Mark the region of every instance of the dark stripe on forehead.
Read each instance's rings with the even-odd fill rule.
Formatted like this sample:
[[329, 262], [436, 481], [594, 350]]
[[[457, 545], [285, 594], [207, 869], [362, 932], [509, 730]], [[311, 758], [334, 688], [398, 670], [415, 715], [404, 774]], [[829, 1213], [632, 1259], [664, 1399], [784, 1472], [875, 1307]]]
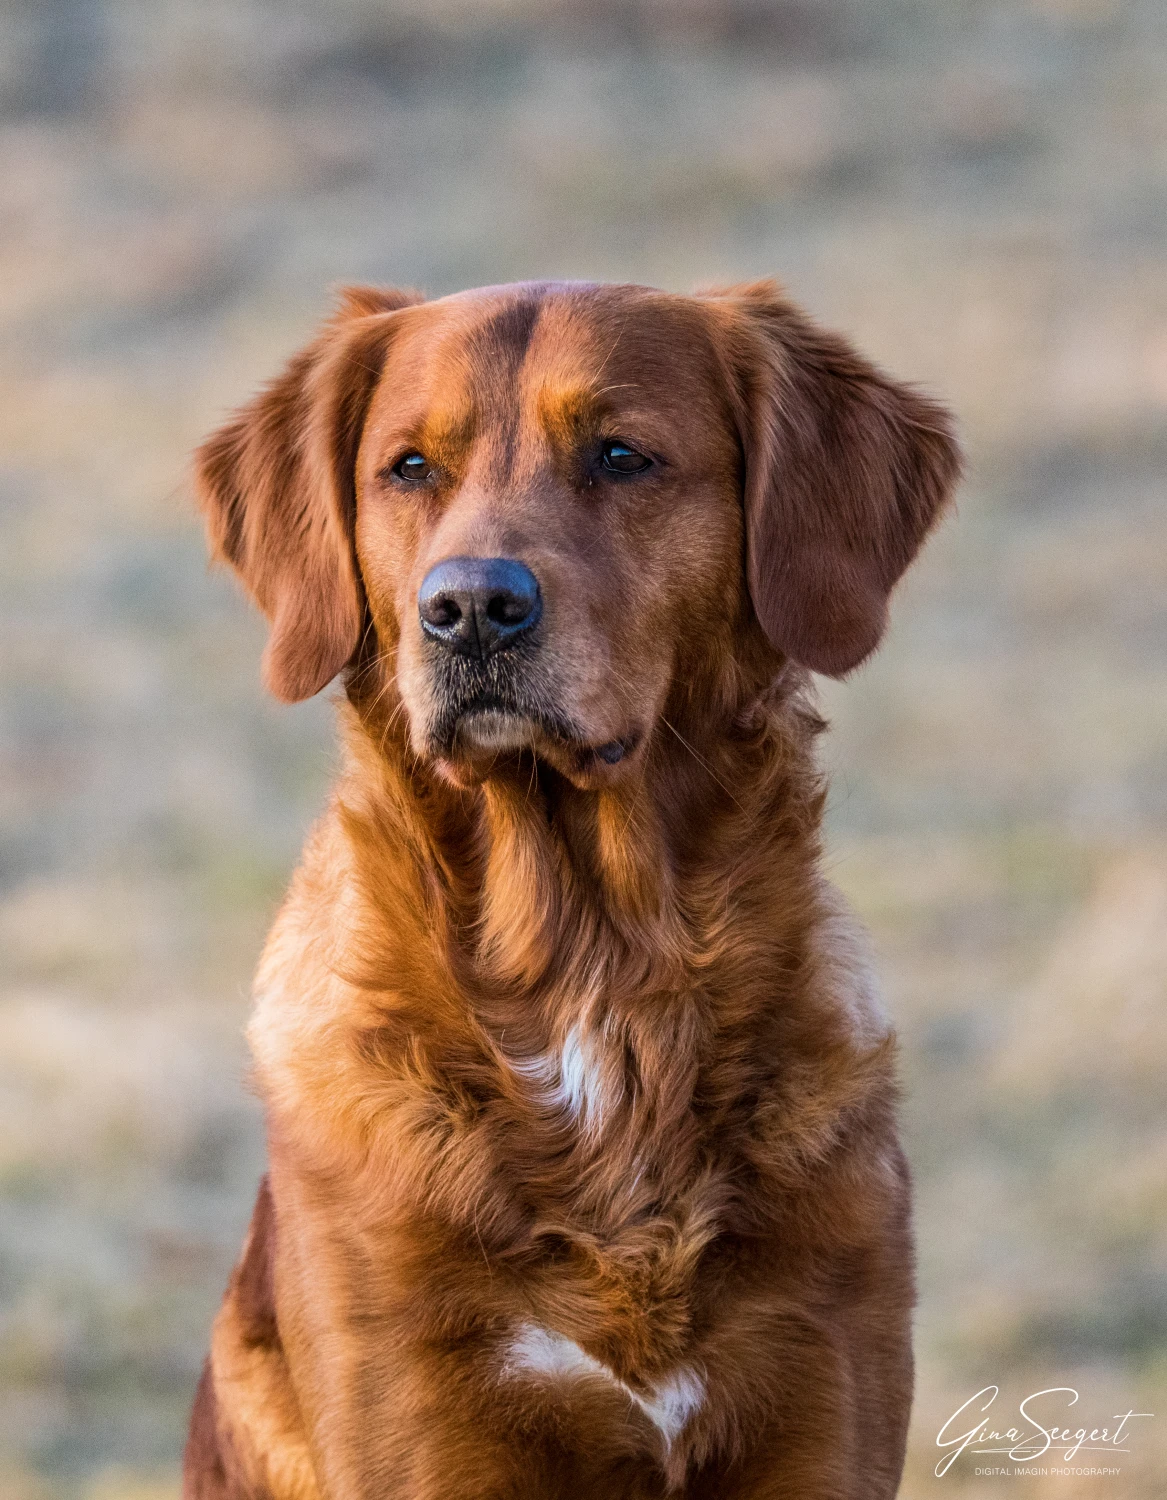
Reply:
[[507, 303], [476, 329], [473, 338], [476, 354], [485, 356], [495, 364], [505, 359], [505, 367], [510, 374], [516, 374], [526, 354], [541, 310], [539, 301], [532, 298], [519, 298]]
[[540, 300], [530, 297], [519, 297], [507, 302], [476, 329], [471, 339], [471, 358], [487, 402], [487, 421], [491, 430], [494, 458], [492, 466], [500, 479], [510, 471], [517, 446], [520, 416], [517, 398], [518, 377], [531, 342], [541, 309]]

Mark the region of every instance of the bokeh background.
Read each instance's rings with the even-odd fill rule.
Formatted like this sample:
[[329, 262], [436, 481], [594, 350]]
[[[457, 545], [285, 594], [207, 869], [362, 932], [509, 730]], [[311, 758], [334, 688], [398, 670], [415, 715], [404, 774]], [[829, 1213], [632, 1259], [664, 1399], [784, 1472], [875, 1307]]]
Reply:
[[[0, 839], [0, 1493], [15, 1500], [159, 1500], [174, 1496], [186, 1413], [211, 1317], [247, 1217], [263, 1150], [240, 1037], [252, 962], [333, 764], [328, 704], [277, 708], [258, 685], [262, 629], [228, 579], [209, 575], [183, 475], [191, 445], [306, 337], [338, 281], [414, 282], [434, 292], [535, 275], [631, 280], [678, 288], [770, 274], [892, 369], [949, 398], [960, 414], [971, 467], [958, 509], [901, 592], [886, 648], [852, 683], [824, 686], [832, 776], [829, 864], [872, 928], [902, 1044], [920, 1237], [919, 1388], [905, 1496], [1155, 1497], [1167, 1493], [1167, 593], [1167, 9], [1160, 0], [424, 0], [6, 0], [0, 7]], [[968, 1458], [935, 1480], [941, 1420], [990, 1381], [1006, 1407], [1042, 1386], [1077, 1385], [1086, 1418], [1148, 1410], [1116, 1478], [978, 1479]]]

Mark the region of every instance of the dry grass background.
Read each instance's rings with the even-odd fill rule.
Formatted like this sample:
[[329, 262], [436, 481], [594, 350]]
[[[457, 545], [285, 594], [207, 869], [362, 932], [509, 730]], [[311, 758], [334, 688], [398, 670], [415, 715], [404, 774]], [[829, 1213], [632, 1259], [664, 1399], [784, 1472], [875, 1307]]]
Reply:
[[[884, 654], [854, 682], [823, 691], [832, 721], [831, 866], [872, 926], [903, 1045], [921, 1248], [920, 1385], [905, 1495], [1154, 1497], [1167, 1491], [1167, 673], [1167, 508], [1167, 15], [1160, 0], [478, 0], [210, 0], [7, 0], [0, 9], [0, 556], [4, 632], [0, 734], [0, 1185], [0, 1492], [17, 1500], [156, 1500], [174, 1496], [182, 1427], [210, 1318], [242, 1229], [263, 1153], [239, 1040], [251, 963], [331, 766], [328, 707], [275, 708], [258, 688], [261, 630], [226, 579], [209, 578], [181, 476], [188, 447], [307, 335], [331, 283], [352, 278], [419, 283], [434, 291], [537, 274], [632, 279], [676, 287], [778, 272], [798, 297], [893, 368], [947, 395], [961, 414], [972, 467], [960, 507], [904, 590]], [[1042, 1385], [1079, 1385], [1087, 1415], [1151, 1410], [1116, 1479], [931, 1477], [941, 1419], [990, 1380], [1010, 1403]]]

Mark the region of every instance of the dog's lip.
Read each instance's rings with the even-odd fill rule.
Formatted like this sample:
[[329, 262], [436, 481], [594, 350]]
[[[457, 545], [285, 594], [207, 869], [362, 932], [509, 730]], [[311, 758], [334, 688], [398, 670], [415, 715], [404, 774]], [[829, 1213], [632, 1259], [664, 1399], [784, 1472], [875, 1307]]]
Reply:
[[641, 736], [639, 730], [632, 730], [621, 737], [607, 741], [591, 748], [594, 755], [601, 761], [614, 767], [635, 751], [640, 742]]
[[632, 728], [617, 736], [587, 737], [547, 722], [536, 713], [487, 703], [467, 705], [454, 722], [452, 740], [438, 752], [438, 758], [446, 762], [477, 760], [485, 755], [493, 757], [523, 750], [546, 754], [554, 763], [570, 762], [574, 770], [587, 774], [610, 774], [635, 752], [644, 738], [639, 728]]

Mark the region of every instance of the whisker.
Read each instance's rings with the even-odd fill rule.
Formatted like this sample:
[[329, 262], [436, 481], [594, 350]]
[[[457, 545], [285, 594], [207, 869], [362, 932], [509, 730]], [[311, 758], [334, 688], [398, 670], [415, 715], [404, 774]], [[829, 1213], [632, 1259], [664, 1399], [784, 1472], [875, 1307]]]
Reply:
[[661, 721], [704, 769], [716, 783], [743, 813], [747, 810], [720, 779], [708, 763], [680, 733], [670, 721], [662, 714]]

